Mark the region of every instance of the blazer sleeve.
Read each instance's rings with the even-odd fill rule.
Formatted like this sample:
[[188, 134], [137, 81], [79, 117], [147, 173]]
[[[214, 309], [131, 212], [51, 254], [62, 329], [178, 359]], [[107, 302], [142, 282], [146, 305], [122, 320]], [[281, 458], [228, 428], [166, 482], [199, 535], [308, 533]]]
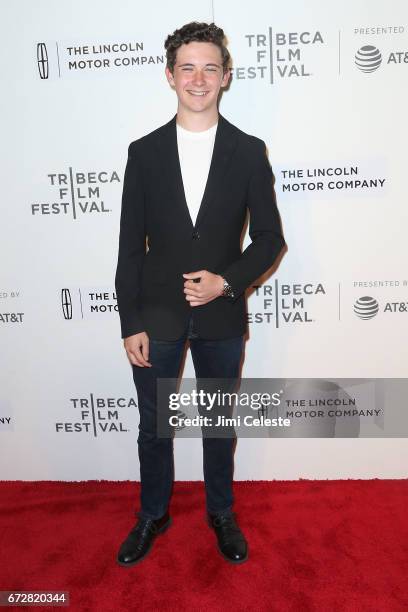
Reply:
[[122, 339], [145, 330], [140, 311], [140, 303], [141, 277], [144, 257], [146, 252], [145, 217], [144, 208], [144, 195], [142, 177], [142, 171], [134, 143], [130, 143], [128, 150], [128, 157], [124, 176], [120, 222], [118, 258], [115, 279], [116, 294], [121, 326], [121, 333]]
[[252, 241], [242, 253], [240, 257], [227, 267], [221, 274], [231, 286], [234, 292], [234, 298], [226, 298], [234, 301], [258, 278], [271, 267], [282, 249], [286, 245], [281, 229], [279, 214], [276, 203], [273, 182], [273, 173], [266, 154], [266, 147], [264, 141], [257, 139], [256, 144], [256, 150], [254, 156], [254, 162], [248, 186], [247, 197], [247, 204], [250, 215], [249, 235]]

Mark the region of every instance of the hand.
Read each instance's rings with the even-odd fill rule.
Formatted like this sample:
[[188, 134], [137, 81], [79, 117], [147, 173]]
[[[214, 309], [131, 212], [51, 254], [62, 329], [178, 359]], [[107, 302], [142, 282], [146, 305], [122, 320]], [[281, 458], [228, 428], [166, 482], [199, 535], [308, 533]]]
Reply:
[[[224, 287], [224, 279], [220, 275], [212, 273], [206, 270], [200, 270], [200, 271], [183, 274], [183, 276], [186, 280], [184, 284], [184, 291], [186, 300], [190, 302], [190, 306], [200, 306], [209, 302], [222, 295]], [[196, 283], [191, 279], [200, 278], [200, 282]]]
[[124, 339], [124, 346], [130, 363], [139, 367], [150, 367], [153, 365], [148, 361], [149, 355], [149, 338], [146, 332], [140, 332]]

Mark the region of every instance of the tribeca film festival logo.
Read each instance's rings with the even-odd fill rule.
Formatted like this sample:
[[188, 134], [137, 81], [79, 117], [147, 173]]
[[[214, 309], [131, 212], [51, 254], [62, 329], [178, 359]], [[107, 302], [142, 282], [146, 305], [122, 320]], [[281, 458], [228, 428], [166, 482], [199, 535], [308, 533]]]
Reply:
[[[359, 318], [363, 320], [371, 320], [380, 313], [384, 313], [389, 315], [408, 312], [408, 301], [399, 299], [398, 300], [388, 299], [381, 302], [375, 297], [365, 294], [354, 300], [353, 307], [353, 313]], [[408, 286], [408, 280], [395, 280], [391, 281], [385, 280], [380, 281], [355, 281], [352, 285], [356, 288], [367, 287], [376, 289], [383, 288], [399, 288]]]
[[46, 80], [52, 78], [61, 78], [68, 75], [83, 73], [100, 73], [115, 70], [142, 69], [151, 65], [164, 64], [164, 57], [162, 53], [158, 54], [151, 50], [147, 49], [148, 45], [144, 41], [122, 42], [80, 43], [55, 42], [38, 42], [36, 46], [36, 56], [39, 79]]
[[247, 313], [247, 320], [249, 324], [261, 323], [274, 324], [277, 329], [282, 325], [293, 324], [305, 324], [317, 321], [312, 315], [308, 306], [308, 302], [313, 300], [314, 305], [316, 296], [320, 301], [321, 296], [326, 296], [326, 289], [322, 283], [297, 283], [289, 284], [281, 283], [276, 279], [274, 285], [266, 284], [259, 286], [254, 286], [254, 294], [252, 297], [256, 304], [256, 311], [252, 310]]
[[[357, 69], [366, 74], [376, 72], [380, 67], [384, 68], [390, 65], [404, 65], [408, 64], [408, 49], [395, 49], [384, 51], [371, 41], [369, 44], [364, 44], [357, 49], [354, 58], [354, 62]], [[389, 35], [397, 35], [404, 34], [405, 30], [404, 26], [388, 26], [384, 27], [354, 28], [354, 34], [360, 37], [365, 36], [376, 36], [383, 37]]]
[[299, 77], [303, 78], [312, 76], [310, 65], [304, 59], [305, 49], [318, 48], [323, 48], [325, 41], [321, 31], [274, 32], [272, 27], [268, 27], [268, 33], [244, 34], [246, 45], [253, 58], [253, 65], [233, 67], [232, 71], [233, 77], [238, 80], [247, 79], [259, 79], [268, 80], [272, 85], [279, 80]]
[[101, 171], [75, 172], [72, 167], [68, 167], [68, 172], [54, 172], [47, 174], [47, 183], [50, 187], [51, 197], [49, 201], [31, 203], [31, 216], [61, 215], [62, 217], [71, 216], [74, 220], [83, 215], [104, 213], [111, 212], [111, 209], [106, 207], [102, 192], [104, 186], [114, 183], [121, 183], [117, 171]]
[[[25, 313], [20, 310], [16, 309], [15, 301], [20, 297], [20, 290], [13, 290], [11, 291], [0, 291], [0, 298], [2, 301], [2, 306], [0, 310], [0, 324], [9, 324], [13, 325], [16, 324], [23, 323]], [[7, 304], [11, 304], [6, 306], [6, 301], [8, 301]]]
[[86, 397], [70, 398], [69, 401], [74, 413], [74, 420], [56, 422], [55, 427], [56, 433], [86, 433], [91, 434], [95, 437], [101, 434], [112, 433], [126, 433], [130, 430], [125, 427], [121, 418], [122, 411], [128, 408], [134, 408], [138, 406], [134, 398], [116, 398], [98, 397], [91, 393]]
[[96, 318], [117, 317], [118, 310], [116, 292], [107, 287], [69, 288], [66, 287], [61, 289], [60, 296], [60, 301], [62, 313], [65, 320], [72, 320]]

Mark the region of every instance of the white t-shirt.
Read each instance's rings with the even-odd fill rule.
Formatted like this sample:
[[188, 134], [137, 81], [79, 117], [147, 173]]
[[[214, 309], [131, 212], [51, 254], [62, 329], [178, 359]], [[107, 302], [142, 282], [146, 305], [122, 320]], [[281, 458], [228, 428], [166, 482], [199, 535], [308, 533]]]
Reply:
[[213, 152], [216, 132], [218, 123], [205, 131], [195, 132], [185, 129], [176, 123], [177, 133], [177, 140], [180, 163], [185, 195], [193, 225], [195, 225], [196, 220], [206, 185]]

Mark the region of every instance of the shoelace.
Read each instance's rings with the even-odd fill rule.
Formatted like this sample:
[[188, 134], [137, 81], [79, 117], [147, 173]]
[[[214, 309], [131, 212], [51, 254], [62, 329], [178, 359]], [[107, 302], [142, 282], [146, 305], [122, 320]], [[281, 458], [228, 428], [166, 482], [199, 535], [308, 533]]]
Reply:
[[222, 527], [223, 529], [222, 537], [225, 542], [229, 541], [233, 537], [238, 535], [242, 536], [241, 531], [235, 521], [234, 515], [225, 515], [216, 517], [213, 521], [214, 526], [218, 527]]
[[137, 548], [141, 548], [143, 546], [145, 538], [148, 536], [149, 531], [154, 534], [157, 533], [157, 528], [152, 519], [139, 519], [139, 521], [136, 525], [131, 531], [132, 535], [140, 539], [139, 544], [138, 542]]

